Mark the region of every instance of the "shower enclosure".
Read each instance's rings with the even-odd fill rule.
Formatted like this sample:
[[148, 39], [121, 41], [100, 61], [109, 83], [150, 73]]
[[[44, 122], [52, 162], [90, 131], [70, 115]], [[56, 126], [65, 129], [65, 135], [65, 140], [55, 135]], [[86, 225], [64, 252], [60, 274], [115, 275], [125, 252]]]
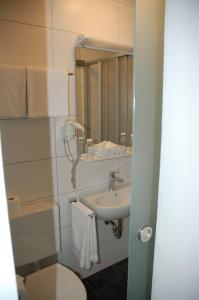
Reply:
[[76, 54], [77, 90], [77, 111], [78, 121], [86, 127], [86, 138], [91, 137], [96, 143], [105, 140], [109, 140], [115, 143], [119, 143], [121, 132], [127, 133], [127, 144], [129, 144], [132, 131], [132, 110], [133, 78], [133, 56], [127, 53], [122, 53], [116, 54], [111, 52], [77, 48]]

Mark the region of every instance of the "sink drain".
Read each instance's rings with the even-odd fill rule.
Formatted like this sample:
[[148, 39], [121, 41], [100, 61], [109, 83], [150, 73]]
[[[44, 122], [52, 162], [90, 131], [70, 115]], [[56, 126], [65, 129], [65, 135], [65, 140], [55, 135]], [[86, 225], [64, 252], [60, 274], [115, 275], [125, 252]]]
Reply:
[[118, 223], [117, 225], [114, 221], [105, 221], [103, 222], [107, 225], [112, 225], [112, 228], [114, 236], [118, 239], [121, 238], [122, 234], [122, 220], [120, 219], [119, 218]]

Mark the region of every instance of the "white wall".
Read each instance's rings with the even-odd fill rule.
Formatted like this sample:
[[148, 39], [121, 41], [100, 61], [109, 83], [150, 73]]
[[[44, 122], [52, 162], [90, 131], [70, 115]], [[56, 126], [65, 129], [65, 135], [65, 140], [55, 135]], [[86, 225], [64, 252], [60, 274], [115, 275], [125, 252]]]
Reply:
[[198, 182], [199, 174], [199, 141], [198, 137], [199, 119], [199, 91], [198, 87], [199, 77], [199, 61], [198, 57], [199, 49], [199, 41], [198, 37], [199, 21], [198, 15], [199, 9], [199, 2], [196, 0], [167, 0], [165, 32], [164, 84], [163, 115], [162, 143], [158, 211], [154, 267], [152, 300], [197, 300], [199, 297], [199, 286], [198, 282], [199, 274], [199, 237], [198, 233], [199, 223], [199, 186]]
[[[130, 0], [122, 0], [118, 1], [108, 0], [50, 0], [28, 1], [22, 0], [14, 1], [10, 0], [6, 1], [1, 0], [0, 5], [0, 34], [1, 38], [0, 49], [0, 63], [7, 64], [44, 66], [58, 68], [64, 68], [68, 71], [74, 71], [74, 45], [77, 35], [82, 33], [107, 40], [128, 43], [132, 42], [132, 8]], [[17, 194], [21, 196], [23, 202], [34, 201], [39, 199], [54, 198], [59, 200], [61, 208], [62, 224], [62, 259], [64, 263], [78, 270], [77, 263], [72, 253], [70, 206], [67, 201], [68, 197], [74, 192], [70, 180], [70, 172], [71, 166], [65, 157], [61, 135], [59, 118], [49, 118], [51, 119], [23, 120], [10, 120], [0, 121], [0, 127], [2, 131], [2, 137], [6, 185], [8, 195]], [[130, 159], [111, 160], [106, 162], [93, 164], [80, 163], [78, 167], [77, 192], [108, 183], [108, 172], [114, 169], [120, 169], [122, 177], [130, 178]], [[128, 226], [126, 225], [123, 239], [116, 241], [109, 228], [99, 221], [101, 265], [97, 265], [94, 271], [109, 265], [127, 256], [128, 248]], [[72, 114], [76, 114], [74, 105]]]

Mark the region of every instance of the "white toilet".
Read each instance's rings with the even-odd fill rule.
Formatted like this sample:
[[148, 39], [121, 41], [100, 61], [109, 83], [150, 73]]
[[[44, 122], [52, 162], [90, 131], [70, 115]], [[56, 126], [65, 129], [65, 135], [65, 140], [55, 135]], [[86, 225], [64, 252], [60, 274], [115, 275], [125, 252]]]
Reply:
[[86, 292], [85, 288], [81, 281], [72, 271], [65, 267], [57, 263], [27, 276], [25, 285], [27, 290], [28, 300], [87, 300]]
[[[50, 201], [42, 201], [35, 204], [28, 205], [21, 208], [21, 211], [11, 216], [10, 221], [15, 259], [15, 263], [17, 267], [25, 265], [55, 254], [60, 251], [60, 234], [59, 211], [57, 204]], [[56, 263], [29, 275], [25, 279], [25, 292], [20, 294], [20, 300], [86, 300], [87, 298], [86, 290], [83, 284], [76, 274], [67, 268], [58, 263]]]

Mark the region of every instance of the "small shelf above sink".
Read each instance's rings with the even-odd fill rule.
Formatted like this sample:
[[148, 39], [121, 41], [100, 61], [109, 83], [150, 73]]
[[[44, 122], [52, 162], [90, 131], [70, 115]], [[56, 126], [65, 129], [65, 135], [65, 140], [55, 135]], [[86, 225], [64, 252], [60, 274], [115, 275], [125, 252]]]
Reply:
[[132, 156], [132, 152], [131, 151], [127, 151], [126, 154], [122, 155], [113, 156], [104, 158], [102, 158], [98, 156], [89, 156], [86, 152], [85, 154], [81, 154], [80, 159], [82, 161], [90, 163], [93, 162], [98, 162], [107, 160], [116, 159], [127, 157], [128, 157]]

